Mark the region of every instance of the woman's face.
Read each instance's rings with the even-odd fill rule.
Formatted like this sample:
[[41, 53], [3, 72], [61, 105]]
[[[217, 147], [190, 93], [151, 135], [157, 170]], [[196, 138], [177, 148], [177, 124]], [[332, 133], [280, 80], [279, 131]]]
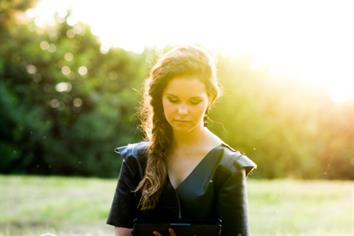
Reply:
[[166, 118], [168, 122], [171, 126], [174, 131], [181, 132], [189, 132], [197, 128], [203, 128], [203, 122], [205, 113], [209, 104], [209, 99], [206, 91], [205, 84], [195, 77], [178, 76], [170, 80], [162, 94], [162, 100], [164, 112]]

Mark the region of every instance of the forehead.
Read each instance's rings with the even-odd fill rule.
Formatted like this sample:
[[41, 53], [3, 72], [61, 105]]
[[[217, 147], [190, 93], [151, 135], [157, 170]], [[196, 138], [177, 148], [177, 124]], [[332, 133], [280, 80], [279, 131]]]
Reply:
[[201, 97], [206, 96], [206, 90], [205, 85], [202, 81], [195, 77], [180, 76], [174, 78], [170, 80], [165, 89], [163, 93], [166, 95], [169, 94], [174, 95], [180, 97]]

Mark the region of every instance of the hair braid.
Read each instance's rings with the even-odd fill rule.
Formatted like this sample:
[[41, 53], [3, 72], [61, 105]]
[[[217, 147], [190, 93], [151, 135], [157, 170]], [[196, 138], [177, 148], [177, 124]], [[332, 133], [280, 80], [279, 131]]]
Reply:
[[[215, 101], [219, 94], [219, 88], [215, 76], [215, 68], [208, 55], [201, 50], [193, 47], [181, 47], [173, 50], [163, 56], [151, 69], [149, 78], [146, 80], [144, 96], [141, 110], [140, 111], [140, 117], [145, 136], [152, 143], [149, 147], [148, 154], [147, 163], [144, 177], [139, 183], [135, 191], [141, 190], [142, 194], [138, 206], [143, 210], [154, 208], [158, 202], [162, 188], [166, 182], [167, 172], [167, 158], [171, 149], [173, 138], [172, 128], [165, 117], [162, 102], [162, 94], [169, 81], [173, 78], [180, 75], [196, 75], [206, 86], [207, 92], [211, 99], [211, 103]], [[204, 121], [207, 122], [206, 116]]]

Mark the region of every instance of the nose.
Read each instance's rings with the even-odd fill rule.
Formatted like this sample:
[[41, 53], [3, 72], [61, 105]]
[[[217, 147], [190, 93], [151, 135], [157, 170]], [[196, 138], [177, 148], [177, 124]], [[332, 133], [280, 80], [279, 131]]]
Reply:
[[178, 113], [181, 114], [188, 114], [188, 110], [186, 105], [182, 104], [178, 107]]

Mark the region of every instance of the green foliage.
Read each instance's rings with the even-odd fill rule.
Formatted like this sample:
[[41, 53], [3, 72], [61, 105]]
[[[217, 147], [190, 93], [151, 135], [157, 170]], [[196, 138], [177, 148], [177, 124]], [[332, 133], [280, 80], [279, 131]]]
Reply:
[[36, 0], [10, 0], [12, 1], [7, 0], [3, 0], [1, 1], [0, 2], [0, 32], [3, 32], [3, 30], [8, 30], [15, 22], [16, 24], [16, 14], [22, 13], [24, 11], [31, 7], [35, 4]]
[[0, 173], [25, 173], [48, 174], [114, 176], [118, 167], [112, 164], [115, 160], [113, 150], [114, 146], [135, 140], [134, 135], [137, 131], [137, 121], [134, 115], [138, 101], [136, 95], [138, 81], [142, 80], [143, 73], [140, 69], [144, 62], [144, 56], [135, 54], [118, 49], [114, 49], [104, 54], [100, 52], [100, 44], [85, 25], [79, 24], [72, 26], [67, 25], [66, 18], [53, 27], [40, 32], [32, 25], [20, 25], [8, 35], [8, 39], [2, 38], [0, 48], [0, 72], [1, 76], [0, 87], [1, 97], [0, 101], [1, 109]]
[[314, 178], [345, 178], [354, 179], [353, 149], [351, 143], [354, 137], [354, 130], [352, 125], [353, 117], [352, 111], [354, 107], [352, 100], [342, 104], [334, 104], [324, 92], [308, 88], [294, 81], [269, 77], [266, 72], [252, 69], [249, 65], [236, 60], [220, 56], [219, 61], [219, 79], [222, 83], [224, 96], [220, 100], [213, 111], [212, 116], [215, 121], [211, 128], [231, 145], [252, 158], [257, 163], [259, 168], [254, 173], [256, 177], [274, 178], [279, 177]]
[[[13, 25], [8, 28], [1, 24], [0, 40], [0, 173], [53, 174], [111, 177], [116, 175], [119, 168], [115, 163], [114, 147], [142, 139], [138, 128], [137, 109], [142, 91], [143, 81], [152, 65], [161, 51], [151, 48], [138, 55], [119, 48], [113, 48], [106, 52], [102, 52], [100, 43], [87, 26], [81, 24], [71, 25], [67, 24], [68, 15], [63, 19], [58, 18], [56, 25], [39, 30], [32, 21], [25, 24], [15, 24], [15, 13], [29, 5], [21, 5], [19, 0], [12, 4], [0, 3], [0, 9], [8, 12], [6, 20]], [[281, 177], [344, 179], [354, 179], [353, 147], [352, 143], [354, 135], [353, 122], [353, 101], [336, 105], [322, 92], [307, 88], [294, 81], [269, 77], [266, 71], [256, 70], [243, 61], [218, 55], [218, 76], [223, 88], [223, 95], [211, 112], [212, 121], [209, 127], [229, 144], [252, 158], [259, 165], [253, 176], [270, 178]]]

